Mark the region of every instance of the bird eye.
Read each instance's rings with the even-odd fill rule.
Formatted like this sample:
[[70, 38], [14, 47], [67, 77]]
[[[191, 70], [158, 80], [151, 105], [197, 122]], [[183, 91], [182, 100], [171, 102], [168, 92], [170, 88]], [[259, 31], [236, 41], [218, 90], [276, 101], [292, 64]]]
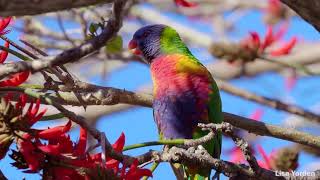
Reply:
[[149, 33], [150, 32], [144, 32], [142, 36], [145, 38], [148, 37]]

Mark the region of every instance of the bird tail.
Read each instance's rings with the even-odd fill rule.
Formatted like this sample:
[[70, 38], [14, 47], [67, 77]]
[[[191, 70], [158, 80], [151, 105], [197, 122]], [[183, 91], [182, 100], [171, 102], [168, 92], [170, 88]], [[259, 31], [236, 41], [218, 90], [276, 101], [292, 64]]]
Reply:
[[[212, 155], [213, 158], [217, 158], [220, 159], [221, 149], [222, 140], [222, 136], [221, 132], [218, 132], [215, 136], [213, 140], [213, 143], [209, 144], [206, 149], [210, 151]], [[211, 169], [198, 169], [199, 170], [195, 171], [194, 170], [195, 174], [188, 177], [191, 177], [187, 179], [194, 180], [208, 180], [210, 179]], [[216, 172], [213, 177], [213, 179], [220, 180], [220, 172], [216, 171]], [[192, 171], [193, 170], [187, 170], [191, 172], [191, 173], [188, 174], [192, 174]]]
[[188, 179], [193, 180], [209, 180], [210, 178], [210, 173], [209, 173], [205, 175], [201, 174], [195, 174], [192, 178], [192, 176]]
[[201, 170], [200, 170], [197, 168], [191, 168], [181, 164], [177, 163], [170, 163], [172, 169], [175, 175], [177, 180], [209, 180], [210, 178], [210, 176], [211, 170], [205, 170], [207, 171]]
[[175, 175], [177, 180], [209, 180], [210, 178], [210, 171], [206, 172], [207, 173], [202, 172], [201, 174], [195, 173], [192, 172], [196, 170], [191, 170], [191, 169], [182, 165], [178, 163], [170, 163], [172, 169]]
[[170, 163], [172, 169], [175, 175], [177, 180], [185, 180], [186, 178], [184, 168], [181, 164], [177, 163]]

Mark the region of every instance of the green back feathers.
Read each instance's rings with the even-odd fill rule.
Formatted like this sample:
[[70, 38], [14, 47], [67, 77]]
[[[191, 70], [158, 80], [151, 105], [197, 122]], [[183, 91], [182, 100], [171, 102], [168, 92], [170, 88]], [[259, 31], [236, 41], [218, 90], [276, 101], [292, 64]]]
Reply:
[[160, 40], [161, 52], [164, 54], [180, 54], [185, 56], [187, 58], [181, 63], [193, 64], [191, 63], [198, 65], [202, 67], [204, 67], [197, 58], [194, 57], [186, 45], [181, 39], [178, 33], [173, 28], [169, 27], [165, 27], [163, 31], [162, 32]]
[[[163, 54], [180, 54], [186, 57], [179, 61], [177, 69], [183, 72], [206, 74], [211, 78], [211, 74], [207, 70], [200, 62], [199, 60], [192, 55], [188, 48], [185, 44], [181, 39], [179, 35], [175, 30], [170, 27], [165, 27], [161, 34], [160, 41], [160, 49]], [[222, 123], [223, 117], [221, 105], [221, 101], [218, 87], [215, 81], [212, 79], [211, 88], [212, 92], [209, 95], [208, 110], [208, 114], [210, 123]], [[221, 151], [221, 141], [222, 137], [221, 133], [218, 133], [214, 140], [204, 145], [208, 152], [215, 158], [219, 158]], [[192, 175], [187, 179], [209, 179], [210, 175], [211, 169], [198, 169], [197, 173]], [[207, 134], [209, 132], [202, 131], [198, 129], [193, 133], [193, 138], [199, 138]], [[185, 167], [187, 171], [192, 171], [191, 169], [187, 170], [189, 168]]]
[[179, 54], [181, 53], [185, 55], [192, 56], [191, 52], [189, 50], [185, 44], [181, 39], [179, 35], [175, 30], [170, 27], [165, 27], [163, 31], [162, 32], [160, 40], [161, 51], [165, 54]]

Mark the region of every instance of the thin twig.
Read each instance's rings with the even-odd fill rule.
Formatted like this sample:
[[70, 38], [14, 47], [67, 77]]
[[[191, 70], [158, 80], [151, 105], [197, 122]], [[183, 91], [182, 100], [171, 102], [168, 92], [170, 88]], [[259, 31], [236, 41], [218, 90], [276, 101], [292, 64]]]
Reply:
[[70, 38], [69, 37], [67, 33], [63, 24], [62, 18], [60, 14], [61, 13], [57, 13], [57, 20], [59, 27], [63, 34], [65, 39], [69, 42], [75, 47], [76, 45], [74, 41]]
[[[320, 137], [319, 137], [303, 132], [290, 128], [284, 128], [277, 126], [256, 121], [255, 120], [224, 112], [224, 121], [229, 123], [236, 127], [240, 128], [252, 133], [263, 136], [267, 136], [282, 139], [320, 149]], [[131, 92], [127, 93], [127, 91], [121, 90], [114, 88], [110, 88], [106, 87], [105, 91], [108, 92], [105, 96], [98, 93], [98, 94], [91, 97], [91, 95], [89, 99], [94, 97], [97, 103], [102, 102], [96, 100], [100, 98], [104, 99], [104, 105], [110, 104], [111, 105], [122, 103], [134, 105], [139, 105], [147, 107], [152, 107], [152, 96], [147, 94], [139, 93], [135, 93]], [[73, 101], [66, 101], [69, 97], [62, 96], [63, 92], [59, 92], [59, 96], [55, 96], [54, 93], [42, 93], [36, 93], [38, 94], [53, 99], [62, 107], [63, 104], [70, 104], [74, 105], [81, 106], [81, 104], [76, 98], [72, 97]], [[23, 92], [26, 90], [22, 88], [12, 87], [6, 88], [0, 88], [0, 91], [14, 91]], [[92, 103], [94, 103], [94, 99], [92, 99]], [[32, 91], [30, 88], [28, 91]], [[61, 98], [64, 98], [62, 102]]]
[[237, 146], [241, 149], [243, 153], [245, 158], [254, 172], [256, 173], [260, 173], [260, 169], [261, 169], [256, 159], [251, 151], [248, 144], [245, 140], [234, 133], [233, 129], [234, 129], [229, 123], [215, 124], [209, 123], [211, 124], [201, 124], [197, 125], [200, 127], [204, 130], [210, 129], [216, 132], [220, 130], [226, 135], [232, 138], [232, 139]]
[[117, 0], [114, 4], [114, 8], [113, 13], [108, 22], [106, 26], [102, 31], [101, 34], [95, 37], [79, 46], [65, 51], [55, 56], [51, 56], [45, 57], [41, 59], [28, 62], [20, 61], [15, 63], [5, 64], [0, 66], [0, 79], [7, 77], [9, 75], [14, 74], [19, 72], [28, 71], [37, 72], [47, 68], [64, 64], [74, 62], [104, 46], [106, 42], [112, 38], [118, 32], [122, 25], [122, 15], [123, 17], [122, 11], [124, 8], [127, 0]]
[[237, 87], [236, 87], [229, 83], [222, 80], [216, 80], [216, 81], [220, 89], [226, 92], [243, 98], [248, 100], [274, 108], [280, 110], [290, 113], [298, 115], [307, 119], [308, 120], [315, 122], [320, 123], [320, 115], [316, 114], [301, 107], [294, 105], [287, 104], [281, 101], [267, 97], [258, 95]]
[[1, 170], [0, 168], [0, 180], [7, 180], [7, 179]]

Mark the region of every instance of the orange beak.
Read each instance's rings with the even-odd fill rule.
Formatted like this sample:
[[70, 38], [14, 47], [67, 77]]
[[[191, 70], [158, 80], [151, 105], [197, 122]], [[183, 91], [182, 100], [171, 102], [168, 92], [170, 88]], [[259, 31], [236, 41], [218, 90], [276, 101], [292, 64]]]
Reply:
[[132, 53], [136, 55], [141, 55], [142, 53], [138, 48], [137, 42], [135, 40], [131, 40], [128, 45], [129, 51], [130, 49]]

